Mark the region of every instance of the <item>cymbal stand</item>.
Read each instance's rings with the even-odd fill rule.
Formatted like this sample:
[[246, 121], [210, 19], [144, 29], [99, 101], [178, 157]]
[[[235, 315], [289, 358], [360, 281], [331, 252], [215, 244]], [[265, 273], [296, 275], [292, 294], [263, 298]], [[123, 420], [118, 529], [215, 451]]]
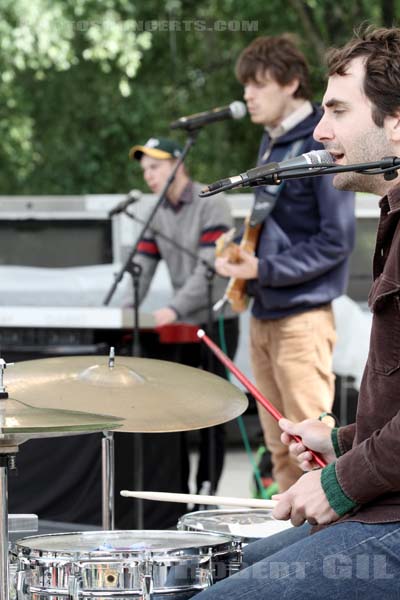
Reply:
[[[8, 443], [1, 439], [4, 435], [0, 434], [0, 600], [9, 600], [9, 567], [8, 552], [9, 546], [8, 523], [8, 494], [7, 477], [9, 469], [15, 469], [15, 456], [18, 451], [18, 446], [13, 445], [11, 441], [6, 446], [1, 443]], [[8, 366], [4, 359], [0, 359], [0, 432], [5, 422], [3, 403], [8, 397], [3, 381], [4, 369]]]
[[[210, 495], [215, 495], [216, 470], [216, 466], [215, 462], [216, 458], [216, 433], [214, 428], [211, 427], [207, 429], [208, 447], [209, 491]], [[207, 269], [207, 294], [208, 318], [207, 323], [208, 335], [212, 338], [213, 324], [213, 289], [214, 277], [216, 273], [214, 269]], [[210, 373], [214, 373], [214, 356], [209, 352], [208, 359], [208, 369]]]
[[[102, 441], [102, 526], [104, 530], [115, 530], [115, 452], [114, 435], [112, 431], [104, 431]], [[134, 475], [135, 488], [142, 489], [143, 475], [143, 455], [142, 434], [135, 434], [134, 439], [134, 448], [136, 468]], [[143, 528], [143, 501], [137, 503], [137, 522], [138, 528]], [[109, 368], [112, 369], [115, 363], [115, 349], [111, 346], [109, 357]]]
[[114, 466], [115, 462], [114, 453], [114, 436], [112, 431], [103, 431], [102, 446], [102, 526], [104, 530], [115, 530], [115, 513], [114, 490]]
[[8, 552], [9, 546], [8, 523], [8, 499], [7, 476], [9, 469], [15, 469], [15, 457], [18, 447], [0, 447], [0, 600], [9, 600], [9, 567]]
[[[112, 431], [104, 431], [102, 441], [102, 526], [104, 530], [115, 530], [115, 512], [114, 491], [115, 469], [114, 444], [114, 436]], [[111, 346], [109, 356], [109, 368], [113, 370], [115, 363], [115, 349]]]

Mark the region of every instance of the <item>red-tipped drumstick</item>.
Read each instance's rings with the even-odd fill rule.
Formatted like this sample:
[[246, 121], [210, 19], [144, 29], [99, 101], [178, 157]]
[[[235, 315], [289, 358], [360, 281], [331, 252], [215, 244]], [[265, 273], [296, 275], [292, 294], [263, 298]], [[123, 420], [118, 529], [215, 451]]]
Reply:
[[[233, 374], [246, 388], [263, 407], [278, 421], [284, 417], [261, 393], [248, 379], [225, 354], [206, 334], [201, 328], [197, 332], [197, 336], [208, 346], [217, 357]], [[318, 453], [308, 449], [316, 463], [322, 468], [326, 466], [325, 462]], [[294, 435], [292, 437], [298, 442], [302, 442], [301, 437]]]

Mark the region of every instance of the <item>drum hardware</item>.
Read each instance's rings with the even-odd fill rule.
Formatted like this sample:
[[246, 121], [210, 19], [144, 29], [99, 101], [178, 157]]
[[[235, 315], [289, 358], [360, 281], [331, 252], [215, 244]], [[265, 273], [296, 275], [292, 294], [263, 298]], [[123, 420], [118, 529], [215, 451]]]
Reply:
[[21, 533], [36, 532], [38, 529], [38, 516], [34, 514], [9, 514], [8, 517], [8, 529], [9, 533]]
[[[39, 408], [44, 406], [60, 409], [80, 410], [84, 404], [86, 410], [106, 415], [112, 414], [124, 420], [118, 431], [134, 433], [156, 433], [185, 431], [217, 425], [233, 419], [244, 412], [248, 403], [245, 394], [229, 382], [209, 372], [171, 362], [152, 359], [118, 356], [111, 352], [110, 356], [69, 356], [18, 362], [7, 376], [7, 383], [10, 394]], [[114, 500], [111, 482], [114, 478], [114, 452], [113, 433], [106, 432], [102, 441], [102, 494], [103, 528], [109, 530], [114, 528]], [[164, 410], [167, 405], [171, 410]]]
[[104, 530], [111, 530], [115, 529], [115, 505], [114, 492], [115, 470], [114, 466], [115, 464], [114, 439], [113, 432], [109, 431], [103, 432], [102, 445], [102, 526]]
[[142, 586], [143, 600], [151, 600], [154, 588], [153, 583], [153, 569], [151, 564], [146, 563], [145, 568], [147, 572], [143, 575], [142, 582]]
[[[68, 592], [68, 598], [71, 600], [79, 600], [79, 595], [81, 586], [77, 576], [73, 575], [69, 575], [68, 578], [68, 582], [67, 586]], [[17, 600], [25, 600], [23, 599], [17, 598]], [[25, 586], [28, 587], [30, 586]]]
[[[68, 435], [93, 431], [105, 431], [106, 460], [104, 476], [109, 484], [113, 470], [113, 449], [111, 429], [121, 426], [122, 431], [146, 432], [182, 431], [220, 424], [241, 414], [247, 406], [247, 397], [233, 385], [210, 373], [164, 361], [124, 358], [116, 365], [114, 355], [105, 365], [106, 357], [98, 357], [99, 364], [93, 364], [93, 356], [44, 359], [18, 363], [7, 381], [10, 397], [2, 384], [6, 361], [0, 361], [0, 546], [0, 600], [9, 600], [10, 596], [8, 555], [8, 525], [7, 480], [8, 470], [15, 468], [15, 457], [19, 445], [30, 439]], [[68, 595], [74, 600], [82, 595], [81, 578], [70, 572], [71, 577], [67, 591], [55, 589], [61, 596]], [[17, 590], [20, 600], [24, 600], [36, 590], [31, 585], [28, 591], [25, 572], [17, 575]], [[204, 589], [205, 583], [209, 584], [210, 576], [199, 568], [195, 586], [191, 579], [184, 589]], [[142, 592], [151, 598], [155, 578], [146, 572], [142, 578]], [[78, 412], [82, 407], [82, 399], [106, 416]], [[112, 525], [113, 501], [112, 492], [108, 489], [106, 514]], [[179, 551], [180, 560], [190, 565], [192, 559]], [[166, 402], [173, 410], [165, 411]], [[112, 588], [114, 581], [110, 579], [108, 589]], [[104, 590], [101, 595], [107, 597], [108, 592]], [[183, 587], [178, 585], [177, 590], [182, 592]], [[168, 586], [168, 592], [176, 588]], [[116, 417], [109, 413], [119, 413]], [[206, 558], [203, 551], [202, 562]]]
[[10, 575], [8, 559], [9, 538], [8, 531], [8, 506], [7, 483], [7, 469], [15, 469], [15, 456], [12, 452], [16, 453], [18, 448], [7, 449], [6, 453], [0, 455], [0, 600], [9, 600], [10, 580]]
[[9, 540], [8, 521], [8, 498], [7, 485], [8, 471], [16, 469], [16, 456], [19, 445], [30, 439], [59, 436], [106, 430], [118, 427], [121, 419], [108, 416], [63, 410], [36, 408], [27, 403], [10, 397], [4, 385], [4, 372], [8, 365], [4, 360], [0, 358], [0, 600], [10, 600], [10, 584], [9, 579], [10, 573], [8, 557]]
[[18, 600], [44, 600], [50, 597], [54, 600], [81, 600], [85, 598], [107, 598], [112, 599], [138, 597], [144, 600], [156, 600], [158, 596], [176, 594], [177, 599], [183, 592], [186, 598], [208, 587], [218, 580], [237, 572], [241, 563], [241, 546], [227, 536], [185, 531], [134, 531], [91, 532], [35, 536], [19, 540], [17, 546], [19, 568], [18, 581]]
[[30, 600], [29, 597], [29, 591], [28, 587], [25, 583], [25, 581], [23, 575], [23, 571], [17, 570], [16, 573], [15, 578], [16, 576], [15, 583], [16, 592], [14, 596], [18, 600]]

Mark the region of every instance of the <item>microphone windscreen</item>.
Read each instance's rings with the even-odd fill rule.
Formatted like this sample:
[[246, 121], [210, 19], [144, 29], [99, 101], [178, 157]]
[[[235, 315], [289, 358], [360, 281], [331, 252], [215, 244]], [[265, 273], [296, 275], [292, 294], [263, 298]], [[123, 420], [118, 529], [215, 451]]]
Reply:
[[333, 164], [334, 162], [332, 155], [327, 151], [325, 150], [315, 150], [308, 153], [307, 152], [307, 156], [311, 165], [317, 165], [322, 163], [326, 163]]
[[247, 109], [245, 103], [244, 103], [240, 101], [233, 101], [229, 106], [231, 113], [233, 119], [240, 119], [244, 117], [247, 113]]

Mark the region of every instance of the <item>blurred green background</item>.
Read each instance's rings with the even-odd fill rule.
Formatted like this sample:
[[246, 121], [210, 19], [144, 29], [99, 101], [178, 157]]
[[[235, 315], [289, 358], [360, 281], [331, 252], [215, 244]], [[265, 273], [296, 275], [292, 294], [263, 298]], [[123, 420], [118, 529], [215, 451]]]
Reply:
[[[294, 32], [311, 65], [315, 99], [320, 99], [324, 85], [324, 52], [329, 46], [341, 44], [350, 37], [354, 29], [365, 22], [389, 26], [395, 23], [400, 8], [397, 0], [250, 0], [166, 0], [0, 0], [0, 194], [52, 194], [119, 193], [134, 187], [145, 190], [138, 165], [128, 160], [129, 147], [155, 135], [171, 135], [168, 124], [178, 117], [227, 104], [242, 97], [242, 90], [234, 76], [234, 65], [239, 52], [256, 36]], [[193, 176], [205, 183], [247, 169], [255, 163], [260, 130], [246, 119], [215, 124], [202, 131], [188, 161]], [[184, 133], [173, 133], [183, 142]]]

